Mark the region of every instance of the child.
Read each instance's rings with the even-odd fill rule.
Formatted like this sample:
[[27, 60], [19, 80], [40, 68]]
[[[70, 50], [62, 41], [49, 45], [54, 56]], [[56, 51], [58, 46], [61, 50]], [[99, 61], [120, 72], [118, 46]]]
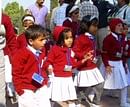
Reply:
[[73, 38], [76, 39], [74, 38], [78, 35], [79, 23], [79, 7], [75, 5], [71, 4], [67, 6], [66, 11], [66, 15], [67, 19], [65, 21], [64, 19], [63, 26], [68, 27], [70, 27], [72, 30]]
[[103, 46], [102, 50], [103, 50], [102, 56], [103, 62], [102, 68], [101, 68], [105, 79], [104, 88], [105, 89], [119, 89], [121, 90], [120, 105], [122, 107], [130, 107], [130, 104], [128, 103], [127, 102], [127, 88], [128, 84], [127, 79], [127, 73], [124, 68], [123, 64], [124, 52], [124, 41], [121, 40], [121, 38], [124, 38], [123, 34], [122, 34], [124, 30], [123, 29], [123, 24], [122, 20], [118, 18], [115, 18], [110, 20], [109, 25], [111, 32], [110, 34], [106, 36], [103, 42]]
[[[71, 48], [73, 43], [73, 39], [72, 32], [70, 28], [60, 26], [56, 26], [54, 29], [53, 34], [54, 38], [56, 41], [56, 45], [53, 46], [50, 51], [47, 57], [47, 61], [45, 63], [44, 68], [46, 69], [50, 66], [48, 65], [52, 65], [54, 75], [52, 83], [52, 87], [51, 96], [52, 101], [55, 101], [63, 107], [65, 106], [63, 105], [69, 103], [69, 107], [76, 107], [74, 103], [74, 100], [78, 99], [77, 98], [75, 89], [72, 77], [72, 68], [78, 66], [79, 66], [85, 62], [89, 57], [87, 57], [78, 62], [76, 62], [74, 57], [74, 53]], [[52, 73], [52, 69], [49, 68], [48, 71], [50, 75]]]
[[[34, 24], [35, 22], [35, 18], [31, 15], [27, 14], [23, 16], [22, 19], [22, 24], [25, 31], [29, 26]], [[18, 36], [17, 39], [17, 45], [18, 49], [22, 48], [27, 46], [27, 43], [24, 32]]]
[[19, 49], [15, 56], [14, 55], [12, 64], [13, 68], [13, 81], [16, 91], [18, 95], [18, 103], [19, 107], [43, 107], [43, 105], [46, 105], [46, 107], [51, 107], [50, 104], [49, 97], [47, 93], [48, 92], [47, 87], [47, 81], [48, 79], [45, 71], [42, 71], [41, 66], [42, 66], [45, 55], [40, 51], [44, 46], [46, 42], [46, 33], [44, 29], [39, 25], [32, 25], [25, 31], [25, 35], [27, 42], [27, 47], [25, 47], [21, 49]]
[[[96, 44], [95, 38], [94, 36], [96, 35], [98, 28], [98, 20], [97, 18], [93, 16], [87, 15], [86, 17], [85, 15], [81, 21], [79, 32], [80, 34], [78, 38], [76, 40], [74, 46], [74, 51], [76, 55], [78, 60], [81, 60], [83, 58], [84, 54], [90, 51], [91, 51], [92, 57], [92, 58], [88, 60], [81, 66], [77, 68], [78, 72], [74, 79], [75, 84], [77, 87], [78, 95], [81, 96], [81, 92], [84, 91], [86, 95], [84, 95], [85, 99], [88, 98], [89, 101], [88, 101], [91, 107], [99, 107], [100, 103], [100, 99], [103, 89], [103, 82], [104, 80], [100, 72], [97, 67], [96, 62], [96, 47], [95, 42]], [[92, 88], [95, 94], [94, 98], [92, 99], [91, 100], [88, 96], [90, 93], [91, 88]]]

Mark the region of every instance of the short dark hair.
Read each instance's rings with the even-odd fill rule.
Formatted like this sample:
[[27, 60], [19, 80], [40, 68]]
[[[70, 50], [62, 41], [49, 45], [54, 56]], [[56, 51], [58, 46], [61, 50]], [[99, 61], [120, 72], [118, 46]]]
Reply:
[[25, 36], [28, 43], [29, 39], [35, 40], [36, 39], [42, 35], [45, 37], [46, 37], [46, 31], [42, 26], [34, 24], [35, 25], [28, 26], [30, 27], [25, 30]]
[[64, 27], [64, 29], [59, 35], [58, 41], [55, 43], [59, 46], [63, 46], [65, 38], [67, 37], [66, 33], [68, 32], [72, 32], [71, 28], [66, 27], [65, 29]]

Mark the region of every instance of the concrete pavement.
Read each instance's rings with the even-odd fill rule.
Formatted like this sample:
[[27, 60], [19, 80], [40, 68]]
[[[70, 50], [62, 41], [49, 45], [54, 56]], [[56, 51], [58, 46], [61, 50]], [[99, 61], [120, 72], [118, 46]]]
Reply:
[[[120, 107], [119, 104], [119, 98], [114, 98], [106, 95], [107, 93], [107, 91], [104, 91], [103, 94], [101, 101], [101, 107]], [[7, 106], [5, 107], [18, 107], [17, 103], [13, 104], [12, 105], [10, 101], [7, 97], [7, 101], [6, 102]], [[82, 106], [80, 107], [89, 107], [88, 103], [84, 101], [82, 101]], [[57, 104], [54, 104], [54, 102], [52, 107], [62, 107]], [[130, 86], [128, 89], [128, 96], [130, 99]], [[68, 105], [63, 106], [66, 107], [68, 107]], [[118, 92], [117, 92], [118, 94], [120, 93]], [[0, 107], [2, 107], [1, 105]], [[45, 107], [44, 105], [43, 107]]]

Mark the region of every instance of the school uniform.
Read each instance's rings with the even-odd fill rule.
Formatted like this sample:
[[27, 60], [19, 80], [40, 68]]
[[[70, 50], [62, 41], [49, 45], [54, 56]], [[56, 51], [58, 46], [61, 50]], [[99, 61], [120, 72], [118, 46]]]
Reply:
[[17, 48], [19, 49], [27, 46], [27, 43], [26, 38], [24, 33], [20, 34], [17, 38]]
[[[18, 52], [16, 54], [15, 56], [14, 54], [12, 66], [13, 70], [13, 81], [16, 91], [18, 95], [18, 101], [19, 107], [43, 107], [41, 106], [46, 105], [46, 107], [50, 107], [50, 103], [48, 94], [47, 85], [48, 78], [45, 71], [42, 71], [41, 68], [43, 61], [44, 57], [46, 56], [42, 52], [38, 59], [38, 57], [36, 57], [36, 50], [33, 48], [29, 46], [26, 47], [18, 50]], [[43, 77], [43, 81], [41, 81], [41, 84], [40, 84], [33, 79], [34, 72], [35, 73], [39, 73], [39, 75]]]
[[[123, 53], [123, 49], [122, 42], [120, 40], [120, 36], [112, 32], [113, 33], [111, 33], [104, 39], [103, 44], [103, 49], [104, 53], [102, 54], [103, 64], [101, 66], [101, 70], [105, 80], [104, 85], [104, 89], [121, 89], [121, 100], [120, 105], [123, 107], [129, 107], [129, 105], [127, 103], [127, 88], [128, 84], [127, 77], [123, 64], [123, 60], [122, 57]], [[112, 70], [111, 74], [107, 74], [106, 70], [105, 72], [105, 67], [107, 66], [112, 66]]]
[[[126, 78], [125, 70], [123, 64], [122, 57], [118, 57], [117, 53], [118, 54], [119, 53], [123, 54], [122, 50], [123, 51], [122, 47], [123, 48], [121, 45], [121, 41], [119, 41], [119, 39], [118, 35], [114, 34], [116, 33], [111, 33], [111, 34], [107, 36], [104, 40], [103, 45], [103, 51], [104, 51], [106, 52], [102, 55], [103, 61], [105, 66], [109, 66], [110, 65], [114, 67], [113, 69], [112, 67], [112, 73], [111, 75], [107, 75], [106, 71], [105, 73], [104, 71], [105, 75], [104, 73], [105, 82], [104, 87], [106, 89], [121, 89], [127, 86], [128, 86]], [[110, 44], [111, 42], [111, 46]]]
[[44, 65], [44, 69], [48, 69], [46, 68], [50, 65], [52, 65], [53, 69], [54, 76], [53, 79], [52, 83], [51, 98], [54, 101], [62, 101], [73, 100], [77, 99], [77, 97], [73, 81], [72, 76], [72, 69], [68, 70], [65, 70], [65, 66], [69, 65], [73, 67], [72, 68], [80, 65], [81, 63], [81, 61], [80, 61], [77, 63], [74, 58], [74, 54], [72, 50], [69, 48], [62, 46], [64, 47], [62, 47], [55, 45], [51, 48], [51, 49], [47, 57], [47, 60]]
[[101, 90], [96, 91], [97, 96], [99, 96], [99, 99], [98, 97], [97, 102], [95, 99], [95, 103], [99, 104], [100, 103], [100, 99], [102, 91], [101, 92], [102, 88], [102, 85], [99, 84], [101, 84], [105, 81], [104, 80], [98, 68], [97, 67], [96, 63], [93, 62], [96, 60], [96, 48], [94, 36], [89, 33], [85, 33], [85, 34], [80, 35], [75, 42], [74, 47], [74, 51], [76, 54], [76, 56], [78, 59], [79, 60], [83, 59], [84, 55], [90, 51], [95, 51], [91, 54], [93, 54], [92, 59], [88, 59], [83, 65], [77, 68], [78, 72], [75, 77], [74, 80], [75, 86], [80, 87], [90, 87], [94, 86], [96, 90], [96, 87], [100, 87]]
[[[95, 43], [94, 39], [92, 35], [88, 33], [84, 34], [86, 35], [80, 35], [77, 39], [77, 41], [76, 41], [74, 46], [74, 50], [78, 59], [83, 59], [84, 55], [88, 52], [94, 50], [92, 60], [89, 60], [81, 66], [76, 69], [79, 71], [77, 76], [76, 76], [74, 81], [76, 86], [83, 87], [89, 87], [103, 82], [104, 80], [97, 67], [96, 63], [92, 62], [96, 59], [96, 53], [95, 46], [94, 42]], [[91, 79], [90, 77], [91, 75]]]

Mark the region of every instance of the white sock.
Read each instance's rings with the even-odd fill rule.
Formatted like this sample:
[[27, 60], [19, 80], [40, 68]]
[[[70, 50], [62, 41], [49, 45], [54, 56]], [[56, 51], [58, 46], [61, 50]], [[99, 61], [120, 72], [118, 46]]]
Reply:
[[88, 95], [89, 100], [92, 102], [94, 98], [95, 94], [94, 95], [94, 91], [90, 91], [92, 92]]
[[120, 98], [121, 105], [123, 105], [127, 103], [127, 87], [126, 87], [122, 89], [121, 90], [121, 100]]

